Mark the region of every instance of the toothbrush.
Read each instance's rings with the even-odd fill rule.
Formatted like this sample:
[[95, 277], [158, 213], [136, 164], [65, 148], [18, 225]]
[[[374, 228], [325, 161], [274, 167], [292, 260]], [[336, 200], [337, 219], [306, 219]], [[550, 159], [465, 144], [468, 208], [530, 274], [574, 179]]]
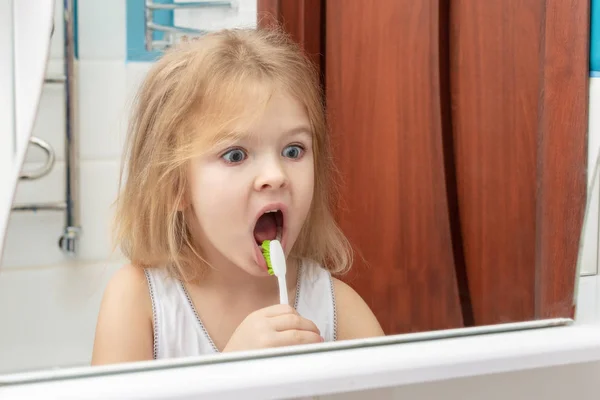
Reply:
[[267, 265], [269, 274], [276, 276], [278, 280], [280, 300], [280, 304], [289, 304], [288, 297], [286, 279], [286, 263], [283, 248], [278, 240], [266, 240], [262, 242], [261, 249]]

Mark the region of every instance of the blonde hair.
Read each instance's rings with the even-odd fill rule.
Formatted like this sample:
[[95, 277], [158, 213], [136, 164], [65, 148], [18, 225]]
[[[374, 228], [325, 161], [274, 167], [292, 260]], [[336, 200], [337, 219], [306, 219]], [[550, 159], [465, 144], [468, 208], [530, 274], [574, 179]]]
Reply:
[[[166, 266], [175, 277], [186, 280], [196, 279], [201, 271], [199, 264], [205, 264], [201, 250], [195, 242], [180, 206], [186, 197], [188, 162], [225, 134], [231, 134], [230, 126], [263, 109], [274, 90], [282, 90], [296, 98], [305, 106], [313, 134], [315, 189], [310, 211], [291, 253], [292, 257], [314, 260], [333, 273], [343, 273], [351, 267], [352, 253], [349, 243], [335, 222], [332, 212], [334, 204], [334, 167], [332, 162], [322, 95], [317, 71], [295, 42], [278, 28], [261, 30], [245, 29], [222, 30], [191, 41], [185, 41], [167, 51], [151, 68], [137, 94], [128, 134], [123, 174], [127, 177], [118, 196], [115, 220], [115, 242], [134, 265], [146, 267]], [[250, 105], [246, 100], [248, 91], [252, 91], [254, 101]]]

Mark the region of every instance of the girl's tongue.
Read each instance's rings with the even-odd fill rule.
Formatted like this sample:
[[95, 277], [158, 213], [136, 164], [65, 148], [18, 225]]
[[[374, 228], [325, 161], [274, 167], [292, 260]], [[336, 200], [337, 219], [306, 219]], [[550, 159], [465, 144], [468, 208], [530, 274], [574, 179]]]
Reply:
[[263, 241], [268, 240], [272, 240], [276, 239], [277, 233], [277, 223], [275, 213], [266, 213], [261, 216], [258, 220], [255, 227], [254, 232], [254, 237], [258, 245], [261, 245]]

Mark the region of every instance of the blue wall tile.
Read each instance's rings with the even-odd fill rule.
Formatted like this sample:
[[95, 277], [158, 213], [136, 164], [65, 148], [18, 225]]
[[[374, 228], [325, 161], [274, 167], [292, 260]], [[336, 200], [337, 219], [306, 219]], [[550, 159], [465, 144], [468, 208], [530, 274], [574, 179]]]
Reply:
[[73, 27], [74, 55], [75, 59], [79, 59], [78, 52], [78, 0], [73, 0], [72, 7], [73, 5]]
[[[161, 56], [163, 52], [157, 51], [147, 51], [145, 47], [145, 13], [144, 8], [145, 0], [127, 0], [126, 9], [126, 33], [127, 37], [126, 44], [126, 55], [127, 62], [150, 62], [155, 60]], [[173, 26], [173, 10], [159, 10], [153, 12], [153, 21], [160, 24]], [[154, 41], [163, 39], [164, 32], [153, 32]], [[157, 3], [173, 3], [173, 0], [153, 0]]]
[[[597, 73], [600, 72], [600, 0], [591, 0], [591, 29], [590, 52], [590, 70]], [[597, 76], [599, 74], [594, 74]]]

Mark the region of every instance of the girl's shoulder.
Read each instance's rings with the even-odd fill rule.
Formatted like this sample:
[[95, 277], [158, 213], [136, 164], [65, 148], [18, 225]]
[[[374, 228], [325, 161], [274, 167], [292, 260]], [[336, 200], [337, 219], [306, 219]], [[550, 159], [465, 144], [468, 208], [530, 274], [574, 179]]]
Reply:
[[119, 269], [110, 279], [103, 294], [96, 329], [92, 364], [101, 364], [152, 359], [152, 308], [146, 279], [143, 268], [128, 264]]
[[150, 305], [149, 300], [146, 275], [143, 268], [130, 264], [126, 264], [118, 270], [114, 274], [109, 281], [106, 287], [103, 298], [103, 304], [110, 304], [113, 298], [118, 298], [120, 303], [124, 305], [130, 305], [134, 306], [137, 312], [141, 312], [145, 309], [144, 305]]
[[335, 302], [337, 325], [337, 340], [343, 340], [379, 336], [383, 336], [384, 332], [372, 311], [359, 294], [349, 285], [343, 281], [331, 275], [329, 271], [316, 263], [309, 263], [309, 269], [314, 276], [327, 276], [330, 278], [335, 298]]

